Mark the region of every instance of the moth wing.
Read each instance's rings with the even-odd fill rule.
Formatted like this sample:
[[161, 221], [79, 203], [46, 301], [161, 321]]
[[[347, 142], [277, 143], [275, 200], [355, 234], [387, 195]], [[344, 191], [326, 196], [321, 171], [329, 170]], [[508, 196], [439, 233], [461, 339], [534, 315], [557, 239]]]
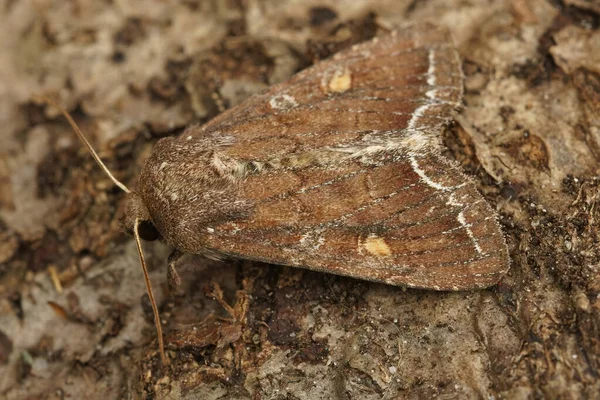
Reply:
[[[301, 267], [397, 285], [442, 290], [458, 290], [484, 287], [497, 283], [508, 267], [507, 248], [493, 211], [458, 167], [439, 154], [439, 128], [450, 118], [462, 95], [462, 74], [459, 59], [445, 32], [428, 27], [398, 33], [355, 46], [298, 74], [289, 81], [253, 98], [182, 137], [203, 136], [226, 139], [225, 154], [240, 161], [273, 163], [276, 167], [258, 171], [244, 179], [241, 196], [256, 205], [249, 217], [212, 226], [205, 240], [208, 250], [236, 257]], [[348, 151], [351, 156], [331, 162], [314, 162], [315, 153], [325, 150], [328, 157]], [[295, 162], [285, 166], [285, 157]]]
[[437, 136], [440, 127], [451, 118], [452, 110], [458, 106], [462, 95], [462, 76], [461, 63], [447, 31], [426, 25], [379, 38], [351, 47], [297, 74], [284, 84], [276, 85], [265, 93], [251, 97], [241, 104], [223, 113], [199, 128], [191, 129], [180, 137], [181, 141], [194, 137], [208, 137], [227, 142], [227, 155], [241, 160], [264, 161], [294, 152], [304, 152], [329, 146], [352, 145], [373, 134], [401, 136], [416, 130]]
[[206, 243], [217, 252], [236, 257], [300, 267], [397, 285], [440, 290], [458, 290], [486, 287], [497, 283], [508, 267], [507, 247], [493, 210], [477, 190], [474, 183], [444, 157], [433, 153], [412, 159], [396, 159], [390, 154], [382, 154], [379, 166], [365, 168], [360, 162], [350, 161], [336, 167], [288, 171], [283, 174], [260, 175], [248, 180], [244, 186], [244, 194], [257, 204], [251, 218], [217, 225]]

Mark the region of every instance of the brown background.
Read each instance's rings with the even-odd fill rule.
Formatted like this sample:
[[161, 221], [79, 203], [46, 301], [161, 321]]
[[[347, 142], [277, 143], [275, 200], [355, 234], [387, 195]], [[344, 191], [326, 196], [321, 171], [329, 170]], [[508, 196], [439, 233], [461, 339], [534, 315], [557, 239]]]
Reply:
[[[600, 4], [597, 0], [429, 1], [378, 0], [370, 1], [183, 1], [177, 4], [158, 0], [110, 2], [91, 0], [0, 2], [0, 304], [0, 398], [122, 398], [285, 399], [498, 398], [600, 398], [600, 257], [598, 248], [600, 128]], [[52, 95], [70, 110], [115, 174], [132, 187], [143, 162], [159, 137], [176, 134], [189, 123], [201, 122], [338, 49], [373, 35], [378, 27], [400, 27], [425, 20], [451, 29], [465, 63], [465, 106], [444, 136], [449, 152], [475, 178], [482, 193], [499, 212], [513, 264], [502, 284], [486, 291], [447, 293], [406, 290], [311, 272], [240, 262], [217, 263], [189, 256], [180, 268], [184, 282], [180, 296], [168, 296], [166, 277], [167, 248], [154, 243], [145, 246], [174, 364], [166, 376], [160, 373], [153, 324], [133, 241], [119, 231], [115, 217], [123, 196], [98, 169], [60, 116], [34, 100], [36, 94]], [[234, 306], [234, 321], [214, 299], [220, 294], [214, 282], [222, 286], [225, 301]], [[53, 269], [62, 283], [62, 290], [51, 280]]]

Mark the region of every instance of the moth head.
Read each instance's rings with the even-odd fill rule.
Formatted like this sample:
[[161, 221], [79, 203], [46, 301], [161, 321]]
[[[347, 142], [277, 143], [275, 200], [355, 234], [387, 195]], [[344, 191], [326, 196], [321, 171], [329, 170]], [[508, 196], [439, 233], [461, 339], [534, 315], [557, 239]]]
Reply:
[[133, 235], [135, 239], [137, 250], [139, 255], [147, 291], [152, 306], [159, 345], [159, 352], [163, 366], [169, 365], [169, 360], [166, 355], [164, 349], [162, 330], [158, 308], [155, 301], [141, 244], [141, 239], [148, 240], [155, 240], [159, 238], [160, 234], [153, 223], [148, 210], [141, 197], [136, 193], [129, 190], [124, 184], [117, 180], [104, 164], [75, 122], [69, 113], [62, 107], [50, 99], [42, 97], [42, 101], [54, 106], [63, 114], [79, 138], [86, 147], [94, 159], [113, 182], [127, 194], [126, 202], [123, 213], [120, 219], [120, 224], [125, 231]]
[[153, 222], [149, 212], [141, 197], [137, 192], [131, 190], [127, 195], [122, 213], [118, 218], [120, 227], [127, 233], [134, 236], [134, 232], [136, 220], [138, 220], [138, 231], [140, 238], [146, 241], [153, 241], [159, 239], [161, 235], [156, 228]]

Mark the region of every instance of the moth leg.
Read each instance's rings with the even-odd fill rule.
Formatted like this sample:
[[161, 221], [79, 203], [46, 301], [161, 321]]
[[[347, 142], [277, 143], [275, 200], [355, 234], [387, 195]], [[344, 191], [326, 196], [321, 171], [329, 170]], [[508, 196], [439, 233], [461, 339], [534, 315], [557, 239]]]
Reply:
[[184, 253], [176, 249], [174, 249], [168, 258], [168, 268], [167, 275], [168, 289], [171, 295], [182, 295], [181, 282], [181, 278], [176, 269], [175, 266], [182, 257]]
[[253, 277], [244, 277], [242, 281], [242, 289], [236, 291], [235, 298], [235, 303], [234, 307], [236, 318], [237, 316], [238, 321], [245, 321], [248, 312], [250, 307], [250, 294], [254, 286], [255, 278]]
[[[225, 301], [223, 292], [219, 284], [215, 282], [205, 287], [206, 295], [214, 299], [224, 308], [231, 318], [231, 323], [235, 325], [239, 325], [242, 332], [244, 331], [246, 325], [247, 315], [250, 305], [250, 296], [247, 294], [252, 290], [254, 282], [254, 278], [244, 278], [242, 283], [243, 289], [236, 291], [235, 298], [235, 304], [232, 306]], [[239, 371], [242, 367], [242, 360], [246, 359], [246, 350], [244, 340], [237, 340], [231, 343], [233, 350], [233, 359], [235, 364], [235, 368]]]
[[[236, 316], [237, 323], [241, 324], [242, 330], [244, 332], [247, 322], [247, 315], [250, 308], [250, 303], [251, 299], [249, 294], [253, 290], [255, 279], [252, 277], [244, 277], [242, 283], [242, 289], [236, 291], [235, 299], [235, 304], [233, 308]], [[243, 340], [239, 340], [233, 343], [234, 355], [234, 362], [238, 371], [242, 371], [242, 362], [246, 357], [246, 346]]]
[[236, 312], [233, 307], [232, 307], [225, 301], [223, 292], [219, 284], [214, 282], [208, 286], [207, 291], [207, 295], [215, 300], [222, 306], [232, 319], [235, 322], [237, 322], [237, 317]]

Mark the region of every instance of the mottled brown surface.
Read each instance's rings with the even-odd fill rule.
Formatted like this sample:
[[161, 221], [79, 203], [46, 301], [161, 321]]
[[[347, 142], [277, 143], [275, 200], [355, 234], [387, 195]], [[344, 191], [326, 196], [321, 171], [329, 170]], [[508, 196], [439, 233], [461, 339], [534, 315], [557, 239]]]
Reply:
[[[0, 237], [0, 398], [114, 398], [127, 397], [233, 399], [373, 399], [446, 397], [451, 398], [597, 398], [600, 361], [599, 241], [598, 126], [598, 9], [596, 1], [507, 0], [503, 1], [268, 1], [168, 3], [136, 0], [122, 4], [88, 1], [64, 2], [4, 2], [1, 8], [0, 93]], [[58, 113], [31, 100], [36, 93], [56, 96], [72, 113], [116, 175], [132, 187], [157, 138], [180, 133], [189, 124], [202, 123], [249, 95], [288, 78], [313, 60], [370, 37], [378, 28], [425, 21], [449, 28], [457, 41], [465, 75], [464, 107], [444, 136], [449, 152], [475, 180], [480, 193], [498, 210], [510, 252], [512, 268], [499, 286], [488, 290], [450, 293], [408, 290], [296, 269], [252, 263], [208, 261], [199, 257], [182, 259], [180, 296], [168, 296], [165, 269], [169, 249], [152, 243], [145, 247], [167, 337], [180, 338], [168, 347], [173, 366], [164, 376], [160, 370], [155, 337], [134, 244], [119, 230], [117, 218], [123, 197], [95, 166]]]

